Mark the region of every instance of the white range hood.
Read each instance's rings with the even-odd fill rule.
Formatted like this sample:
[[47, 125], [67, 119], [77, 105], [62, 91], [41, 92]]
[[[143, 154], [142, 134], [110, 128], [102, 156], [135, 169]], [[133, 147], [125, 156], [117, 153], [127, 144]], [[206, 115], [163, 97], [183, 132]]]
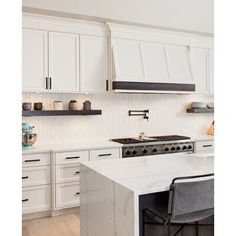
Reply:
[[[112, 89], [116, 92], [131, 92], [154, 93], [167, 93], [171, 92], [176, 93], [188, 93], [195, 92], [195, 82], [192, 69], [191, 56], [191, 48], [200, 38], [199, 36], [173, 32], [169, 32], [146, 28], [135, 27], [113, 24], [108, 24], [111, 35], [112, 61], [112, 78], [113, 76]], [[209, 44], [203, 44], [208, 48]]]

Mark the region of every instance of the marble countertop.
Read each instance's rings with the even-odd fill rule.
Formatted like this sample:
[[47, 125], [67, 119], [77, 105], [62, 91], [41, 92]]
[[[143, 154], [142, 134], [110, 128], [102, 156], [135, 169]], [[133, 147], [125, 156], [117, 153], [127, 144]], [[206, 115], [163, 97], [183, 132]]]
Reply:
[[170, 154], [166, 155], [158, 155], [152, 156], [110, 160], [104, 161], [82, 162], [82, 164], [89, 168], [106, 177], [116, 182], [134, 192], [139, 195], [149, 193], [167, 191], [171, 182], [175, 177], [184, 176], [198, 175], [212, 173], [214, 172], [214, 159], [213, 154], [181, 154], [175, 155]]
[[116, 143], [118, 142], [108, 141], [96, 141], [98, 142], [93, 141], [91, 142], [83, 142], [71, 144], [63, 144], [43, 145], [38, 145], [40, 146], [35, 145], [33, 148], [29, 149], [23, 149], [22, 152], [23, 154], [27, 154], [45, 152], [56, 152], [71, 151], [82, 150], [110, 148], [117, 148], [122, 147], [122, 144]]

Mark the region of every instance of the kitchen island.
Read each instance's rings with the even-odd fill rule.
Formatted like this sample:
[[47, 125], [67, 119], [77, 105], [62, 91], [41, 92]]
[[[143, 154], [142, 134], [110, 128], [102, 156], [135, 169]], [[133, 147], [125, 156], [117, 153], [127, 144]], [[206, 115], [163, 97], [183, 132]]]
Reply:
[[[143, 157], [120, 159], [105, 161], [82, 162], [80, 172], [80, 187], [81, 205], [80, 209], [81, 227], [81, 236], [141, 236], [141, 223], [142, 221], [140, 212], [151, 203], [160, 204], [168, 199], [168, 194], [169, 186], [173, 178], [181, 176], [198, 175], [206, 174], [214, 172], [214, 158], [209, 154], [173, 154], [166, 155], [158, 155]], [[212, 235], [211, 232], [203, 235]], [[152, 232], [147, 234], [152, 236]], [[192, 235], [190, 232], [188, 235]]]

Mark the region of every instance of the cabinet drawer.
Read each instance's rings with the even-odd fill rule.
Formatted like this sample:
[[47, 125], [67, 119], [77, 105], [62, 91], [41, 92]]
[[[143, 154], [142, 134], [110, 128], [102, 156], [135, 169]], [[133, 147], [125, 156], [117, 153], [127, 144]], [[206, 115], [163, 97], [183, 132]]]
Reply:
[[77, 151], [75, 152], [65, 152], [57, 153], [55, 154], [56, 158], [56, 164], [66, 164], [79, 163], [81, 161], [88, 161], [89, 159], [89, 152], [87, 151]]
[[50, 153], [42, 153], [38, 154], [24, 154], [22, 160], [22, 166], [25, 167], [37, 166], [50, 165]]
[[214, 141], [212, 140], [205, 140], [203, 141], [196, 141], [195, 146], [195, 152], [202, 151], [213, 151], [214, 149]]
[[42, 185], [44, 186], [28, 187], [23, 188], [22, 197], [22, 208], [23, 214], [28, 213], [30, 213], [42, 211], [46, 211], [51, 209], [51, 185]]
[[27, 186], [31, 186], [40, 185], [50, 184], [50, 166], [41, 166], [37, 167], [27, 167], [22, 169], [22, 185], [23, 187]]
[[79, 168], [79, 164], [69, 164], [65, 165], [57, 165], [56, 168], [56, 183], [61, 183], [77, 181], [78, 183], [79, 179], [79, 173], [80, 169]]
[[111, 149], [107, 149], [91, 150], [90, 153], [90, 159], [91, 161], [96, 160], [103, 160], [116, 158], [120, 158], [120, 149], [118, 148], [115, 148]]
[[74, 207], [79, 205], [80, 203], [80, 191], [79, 182], [75, 183], [57, 184], [56, 187], [56, 208], [61, 208]]

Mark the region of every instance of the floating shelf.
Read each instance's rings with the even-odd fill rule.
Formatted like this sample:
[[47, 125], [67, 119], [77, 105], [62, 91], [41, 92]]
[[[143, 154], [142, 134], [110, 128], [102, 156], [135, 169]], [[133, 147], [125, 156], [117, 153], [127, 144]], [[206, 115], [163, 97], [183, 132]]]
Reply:
[[214, 113], [214, 108], [188, 108], [187, 111], [187, 113]]
[[35, 110], [31, 111], [22, 111], [22, 115], [23, 117], [40, 116], [77, 116], [96, 115], [100, 115], [102, 114], [102, 110]]

